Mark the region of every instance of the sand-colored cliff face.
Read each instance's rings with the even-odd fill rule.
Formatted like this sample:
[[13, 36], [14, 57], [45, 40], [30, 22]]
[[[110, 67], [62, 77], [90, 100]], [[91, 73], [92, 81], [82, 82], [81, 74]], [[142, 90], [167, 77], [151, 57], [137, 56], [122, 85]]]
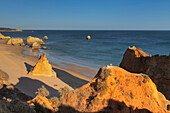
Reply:
[[7, 44], [12, 45], [17, 45], [24, 46], [25, 45], [23, 41], [23, 39], [18, 37], [19, 38], [10, 38], [7, 43]]
[[42, 54], [39, 58], [38, 62], [37, 63], [31, 70], [28, 74], [28, 75], [41, 76], [46, 76], [51, 77], [52, 76], [56, 76], [56, 72], [53, 70], [51, 65], [48, 61], [48, 60], [45, 55], [46, 54]]
[[[145, 53], [140, 49], [137, 49], [134, 47], [127, 49], [124, 55], [121, 63], [120, 66], [121, 67], [125, 69], [130, 72], [143, 73], [145, 73], [149, 75], [154, 82], [158, 88], [158, 90], [162, 92], [166, 97], [168, 99], [170, 99], [170, 55], [168, 56], [162, 56], [154, 55], [156, 56], [151, 56]], [[137, 51], [141, 51], [144, 55], [142, 55]]]
[[[166, 99], [164, 95], [157, 90], [156, 86], [148, 76], [149, 75], [131, 73], [119, 67], [113, 66], [110, 66], [106, 67], [102, 67], [92, 81], [85, 85], [66, 94], [60, 98], [60, 104], [58, 108], [59, 111], [66, 112], [100, 112], [105, 111], [103, 112], [120, 113], [128, 113], [132, 112], [137, 113], [151, 113], [149, 112], [158, 113], [170, 113], [167, 109], [167, 105], [170, 105], [170, 101]], [[39, 102], [39, 104], [42, 102], [46, 102], [47, 105], [48, 103], [48, 108], [52, 109], [51, 108], [51, 103], [47, 102], [45, 97], [44, 101]]]
[[42, 45], [46, 44], [45, 43], [42, 39], [36, 37], [29, 36], [28, 35], [27, 40], [26, 44], [28, 45], [31, 45], [35, 42], [37, 42]]
[[105, 111], [108, 106], [109, 106], [110, 112], [124, 112], [128, 113], [132, 110], [139, 109], [135, 112], [139, 111], [142, 112], [147, 112], [148, 109], [150, 112], [159, 113], [167, 113], [167, 106], [170, 102], [157, 90], [156, 86], [148, 76], [143, 74], [136, 74], [128, 72], [125, 70], [119, 67], [113, 66], [111, 66], [107, 67], [102, 67], [96, 76], [91, 82], [72, 92], [64, 96], [63, 105], [72, 107], [79, 111], [84, 112], [95, 112], [100, 111], [105, 108]]

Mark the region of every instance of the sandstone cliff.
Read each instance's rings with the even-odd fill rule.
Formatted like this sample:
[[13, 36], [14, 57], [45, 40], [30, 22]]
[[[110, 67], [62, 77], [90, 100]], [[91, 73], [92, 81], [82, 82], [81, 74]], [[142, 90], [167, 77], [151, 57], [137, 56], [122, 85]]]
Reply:
[[[66, 93], [62, 92], [62, 97], [61, 95], [60, 101], [58, 106], [58, 112], [101, 112], [122, 113], [128, 113], [132, 112], [137, 113], [151, 113], [149, 112], [158, 113], [170, 113], [167, 109], [167, 105], [170, 105], [170, 101], [165, 99], [164, 95], [157, 90], [156, 86], [148, 76], [149, 75], [131, 73], [119, 67], [113, 66], [108, 66], [106, 67], [102, 67], [92, 81], [85, 85], [79, 88], [72, 91], [70, 91]], [[52, 106], [51, 103], [48, 103], [49, 106]]]
[[136, 49], [135, 47], [130, 47], [132, 48], [128, 48], [124, 54], [122, 61], [120, 65], [120, 67], [124, 68], [125, 69], [130, 72], [140, 73], [144, 73], [149, 75], [156, 85], [159, 91], [160, 91], [165, 95], [167, 99], [170, 99], [170, 55], [168, 56], [160, 56], [156, 55], [152, 56], [148, 54], [147, 54], [140, 49]]
[[36, 37], [28, 36], [27, 39], [26, 43], [27, 45], [31, 45], [35, 42], [40, 43], [38, 44], [44, 45], [46, 43], [41, 39]]
[[51, 65], [48, 61], [48, 59], [47, 59], [45, 54], [42, 54], [39, 58], [38, 62], [37, 63], [31, 70], [28, 74], [28, 75], [41, 76], [46, 76], [51, 77], [52, 76], [56, 76], [56, 72], [53, 70]]
[[10, 38], [7, 43], [7, 44], [12, 45], [16, 45], [25, 46], [24, 41], [23, 43], [23, 39], [18, 37], [19, 38]]

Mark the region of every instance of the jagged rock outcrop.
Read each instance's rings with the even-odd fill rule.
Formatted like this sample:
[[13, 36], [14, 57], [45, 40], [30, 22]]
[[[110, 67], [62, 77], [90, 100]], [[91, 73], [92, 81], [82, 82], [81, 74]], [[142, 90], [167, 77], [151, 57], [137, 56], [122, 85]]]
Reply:
[[48, 40], [48, 37], [46, 36], [45, 35], [43, 39], [45, 40]]
[[8, 36], [5, 36], [0, 33], [0, 39], [10, 39], [12, 37]]
[[37, 103], [41, 105], [45, 105], [43, 106], [45, 107], [52, 110], [52, 108], [53, 110], [52, 105], [47, 98], [39, 95], [37, 95], [34, 99], [27, 101], [28, 104], [33, 103]]
[[170, 55], [168, 56], [163, 55], [163, 56], [156, 55], [152, 56], [148, 54], [147, 54], [140, 49], [137, 49], [135, 47], [129, 48], [128, 48], [124, 54], [122, 61], [119, 66], [125, 69], [130, 72], [139, 73], [144, 73], [149, 75], [156, 85], [159, 91], [160, 91], [165, 95], [167, 99], [170, 99]]
[[[159, 92], [157, 90], [156, 86], [148, 76], [144, 74], [135, 74], [128, 72], [125, 70], [121, 68], [113, 66], [107, 66], [109, 67], [104, 67], [100, 69], [100, 70], [94, 79], [89, 83], [76, 90], [73, 92], [66, 95], [65, 96], [62, 104], [68, 106], [70, 106], [74, 108], [77, 108], [76, 110], [80, 110], [84, 112], [96, 112], [101, 110], [105, 107], [109, 107], [108, 106], [109, 103], [110, 112], [130, 112], [132, 108], [133, 110], [137, 109], [140, 110], [145, 109], [150, 111], [151, 112], [155, 112], [166, 113], [167, 111], [167, 106], [170, 102]], [[74, 99], [78, 101], [77, 102], [73, 101]], [[79, 106], [82, 108], [78, 108]]]
[[26, 43], [27, 45], [31, 45], [35, 42], [39, 43], [40, 45], [44, 45], [46, 43], [41, 39], [36, 37], [28, 36], [27, 39]]
[[108, 66], [106, 67], [102, 67], [92, 81], [85, 85], [79, 88], [69, 92], [65, 93], [63, 91], [61, 98], [58, 100], [60, 100], [60, 104], [58, 108], [58, 112], [72, 112], [70, 111], [77, 112], [91, 112], [95, 113], [100, 112], [123, 113], [128, 113], [132, 112], [137, 113], [151, 113], [149, 112], [158, 113], [170, 113], [167, 109], [167, 105], [170, 105], [170, 101], [166, 99], [164, 95], [157, 90], [156, 86], [149, 77], [148, 75], [131, 73], [119, 67], [113, 66]]
[[39, 58], [38, 62], [37, 63], [31, 70], [28, 74], [28, 75], [41, 76], [46, 76], [50, 77], [55, 76], [56, 78], [56, 72], [53, 70], [51, 65], [48, 61], [48, 59], [47, 59], [45, 54], [42, 54]]
[[24, 41], [23, 43], [23, 39], [18, 37], [19, 38], [10, 38], [7, 43], [9, 45], [16, 45], [25, 46]]
[[32, 49], [41, 49], [41, 45], [37, 42], [34, 42], [32, 45]]

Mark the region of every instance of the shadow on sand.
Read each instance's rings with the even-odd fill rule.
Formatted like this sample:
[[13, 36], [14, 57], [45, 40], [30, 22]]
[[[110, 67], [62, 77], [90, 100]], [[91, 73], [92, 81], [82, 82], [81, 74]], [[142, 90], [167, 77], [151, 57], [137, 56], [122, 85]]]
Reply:
[[53, 88], [38, 80], [29, 78], [27, 77], [20, 77], [19, 80], [19, 82], [14, 86], [23, 92], [24, 93], [30, 96], [34, 97], [36, 96], [35, 92], [37, 92], [37, 89], [41, 87], [43, 85], [44, 85], [46, 89], [50, 92], [50, 94], [47, 98], [55, 96], [59, 97], [60, 96], [58, 91], [57, 90]]
[[71, 74], [65, 71], [55, 68], [52, 69], [57, 73], [57, 77], [64, 82], [70, 86], [75, 89], [80, 87], [83, 86], [83, 85], [88, 83], [89, 81], [84, 80], [74, 76]]
[[[57, 77], [64, 82], [70, 86], [75, 89], [81, 87], [83, 85], [88, 83], [89, 81], [84, 80], [74, 76], [71, 74], [65, 71], [55, 68], [52, 69], [57, 73]], [[33, 67], [33, 66], [25, 62], [26, 63], [24, 63], [26, 67], [28, 72], [30, 72], [30, 71]]]
[[30, 72], [33, 67], [33, 66], [25, 62], [24, 63], [28, 73]]

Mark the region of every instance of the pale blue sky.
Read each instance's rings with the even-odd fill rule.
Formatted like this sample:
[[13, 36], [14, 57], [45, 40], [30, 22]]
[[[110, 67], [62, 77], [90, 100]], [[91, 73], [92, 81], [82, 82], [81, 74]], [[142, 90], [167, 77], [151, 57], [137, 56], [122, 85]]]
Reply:
[[170, 0], [0, 0], [0, 27], [8, 27], [26, 29], [62, 30], [170, 30]]

